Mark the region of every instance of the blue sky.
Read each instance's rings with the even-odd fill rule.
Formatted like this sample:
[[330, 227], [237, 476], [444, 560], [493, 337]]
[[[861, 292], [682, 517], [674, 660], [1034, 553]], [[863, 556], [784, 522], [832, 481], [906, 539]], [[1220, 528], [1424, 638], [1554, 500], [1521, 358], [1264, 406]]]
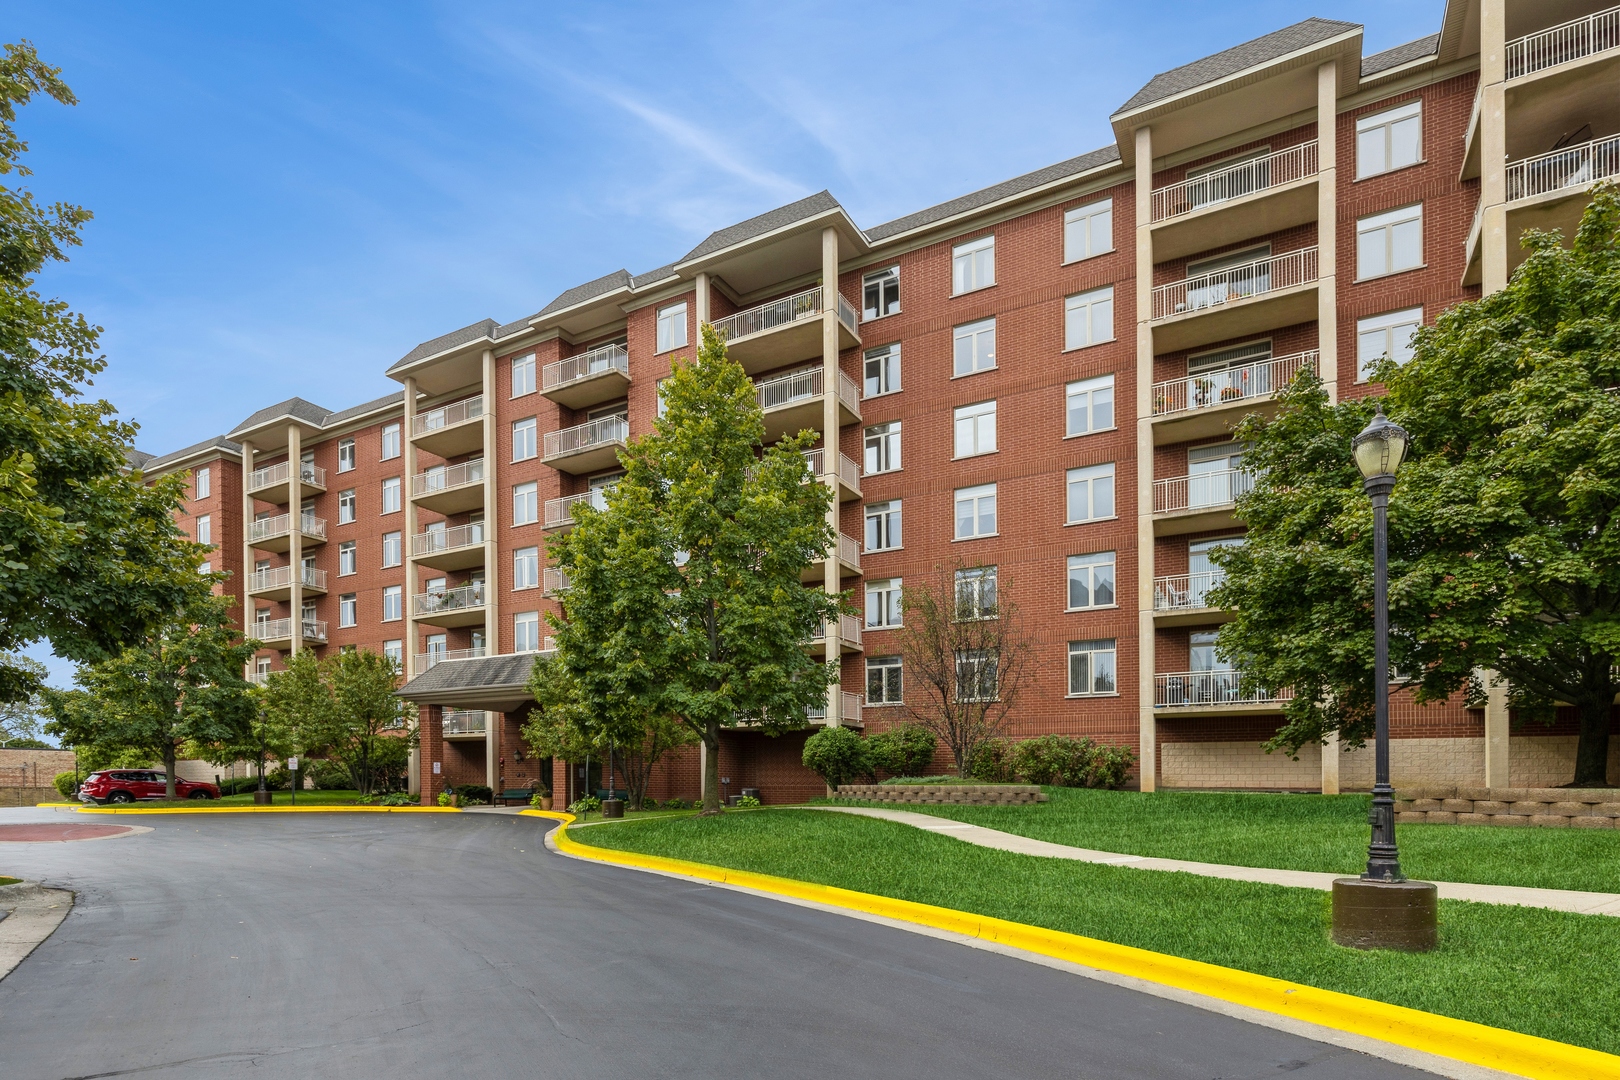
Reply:
[[710, 231], [827, 187], [867, 227], [1111, 142], [1107, 115], [1154, 74], [1312, 15], [1365, 23], [1368, 53], [1437, 31], [1444, 0], [1340, 0], [1308, 6], [1276, 0], [1109, 3], [569, 3], [433, 2], [234, 4], [9, 0], [0, 24], [5, 40], [31, 39], [80, 96], [75, 109], [37, 103], [22, 114], [37, 194], [86, 205], [96, 214], [71, 265], [50, 271], [41, 284], [102, 325], [110, 367], [96, 389], [143, 426], [138, 446], [158, 454], [225, 432], [252, 410], [296, 394], [338, 409], [391, 391], [383, 369], [420, 341], [488, 316], [504, 322], [536, 310], [565, 288], [621, 267], [642, 272], [681, 255]]

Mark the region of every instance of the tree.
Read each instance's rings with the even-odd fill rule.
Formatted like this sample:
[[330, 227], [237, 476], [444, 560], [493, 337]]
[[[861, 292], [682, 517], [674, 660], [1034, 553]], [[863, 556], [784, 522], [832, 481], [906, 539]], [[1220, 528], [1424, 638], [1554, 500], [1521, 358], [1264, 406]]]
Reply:
[[627, 474], [606, 494], [606, 510], [577, 506], [574, 529], [550, 541], [549, 550], [571, 582], [562, 602], [564, 618], [553, 618], [558, 661], [577, 687], [582, 720], [601, 736], [591, 741], [626, 745], [642, 740], [655, 718], [674, 717], [706, 745], [705, 812], [718, 812], [720, 732], [745, 723], [772, 735], [804, 727], [807, 710], [823, 704], [837, 668], [808, 656], [803, 647], [817, 626], [837, 616], [845, 600], [801, 585], [801, 571], [828, 550], [835, 536], [826, 519], [833, 493], [811, 475], [801, 452], [815, 441], [808, 431], [761, 450], [764, 425], [753, 384], [707, 325], [696, 361], [676, 363], [673, 376], [661, 384], [665, 412], [650, 435], [637, 440], [621, 455]]
[[[47, 716], [46, 705], [42, 691], [36, 691], [23, 698], [15, 700], [0, 700], [0, 747], [20, 748], [37, 744], [40, 748], [48, 745], [35, 738]], [[11, 677], [18, 684], [34, 683], [42, 686], [47, 672], [44, 664], [20, 654], [0, 655], [0, 667], [14, 667], [24, 669], [19, 675]]]
[[[150, 484], [126, 467], [137, 427], [117, 419], [111, 404], [78, 400], [106, 363], [98, 351], [99, 329], [59, 300], [44, 300], [31, 286], [45, 264], [65, 260], [90, 212], [64, 203], [42, 206], [29, 191], [0, 184], [0, 652], [48, 638], [58, 655], [86, 664], [107, 660], [147, 637], [184, 604], [206, 549], [186, 540], [173, 522], [183, 496], [184, 477], [172, 476]], [[56, 69], [41, 63], [31, 43], [7, 44], [0, 59], [0, 175], [30, 175], [21, 160], [27, 148], [14, 128], [17, 109], [40, 93], [68, 106], [76, 101]], [[0, 701], [24, 701], [43, 684], [32, 670], [11, 664], [0, 668]]]
[[[1417, 335], [1412, 358], [1401, 368], [1386, 361], [1373, 377], [1386, 385], [1388, 414], [1412, 434], [1412, 445], [1391, 499], [1389, 516], [1390, 660], [1421, 702], [1440, 701], [1461, 690], [1480, 695], [1480, 669], [1499, 671], [1521, 716], [1550, 719], [1554, 703], [1574, 704], [1581, 718], [1573, 784], [1604, 786], [1611, 709], [1620, 685], [1620, 368], [1620, 194], [1613, 185], [1597, 190], [1569, 250], [1555, 233], [1526, 234], [1527, 259], [1504, 291], [1453, 307]], [[1236, 509], [1249, 528], [1247, 543], [1216, 552], [1226, 578], [1209, 600], [1236, 613], [1219, 637], [1221, 650], [1265, 686], [1294, 688], [1273, 745], [1290, 751], [1333, 734], [1360, 746], [1372, 730], [1373, 667], [1371, 510], [1350, 455], [1350, 441], [1371, 416], [1376, 403], [1365, 399], [1330, 405], [1318, 380], [1303, 374], [1286, 393], [1274, 421], [1251, 416], [1237, 429], [1258, 480]]]
[[332, 753], [347, 766], [361, 796], [370, 796], [380, 779], [386, 781], [401, 772], [418, 737], [408, 723], [415, 709], [397, 694], [399, 669], [391, 658], [368, 650], [344, 651], [319, 663], [316, 672], [330, 704], [323, 704], [319, 692], [308, 692], [309, 709], [297, 721], [298, 742], [307, 753]]
[[296, 732], [283, 711], [270, 706], [270, 692], [268, 686], [253, 692], [253, 710], [235, 738], [210, 746], [197, 747], [197, 755], [217, 766], [227, 766], [239, 760], [253, 762], [257, 766], [259, 792], [266, 791], [266, 764], [271, 760], [283, 760], [297, 749]]
[[50, 694], [52, 719], [45, 730], [67, 744], [95, 746], [104, 752], [135, 751], [162, 762], [167, 775], [166, 795], [174, 798], [174, 767], [183, 745], [216, 746], [240, 740], [256, 708], [251, 686], [241, 675], [256, 647], [229, 624], [226, 598], [209, 595], [196, 588], [190, 603], [148, 639], [103, 662], [81, 668], [76, 678], [83, 694]]
[[260, 792], [266, 791], [265, 774], [266, 762], [271, 759], [282, 759], [328, 737], [333, 727], [334, 702], [326, 671], [318, 657], [308, 649], [288, 656], [284, 669], [271, 672], [266, 680], [260, 701], [260, 714], [253, 731], [248, 732], [243, 757], [258, 764]]
[[998, 589], [992, 568], [936, 568], [934, 576], [923, 585], [906, 585], [903, 590], [904, 625], [898, 640], [906, 682], [906, 715], [945, 744], [952, 754], [958, 777], [966, 778], [979, 747], [1002, 734], [1012, 716], [1017, 699], [1032, 674], [1032, 649], [1016, 605]]

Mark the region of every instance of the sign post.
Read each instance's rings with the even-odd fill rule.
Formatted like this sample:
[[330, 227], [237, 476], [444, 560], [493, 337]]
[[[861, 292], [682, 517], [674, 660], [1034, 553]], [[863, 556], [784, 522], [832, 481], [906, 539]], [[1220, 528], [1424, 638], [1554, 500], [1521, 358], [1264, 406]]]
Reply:
[[296, 803], [296, 792], [299, 785], [299, 779], [297, 774], [299, 765], [298, 757], [296, 755], [288, 757], [287, 761], [290, 775], [291, 802], [294, 806]]

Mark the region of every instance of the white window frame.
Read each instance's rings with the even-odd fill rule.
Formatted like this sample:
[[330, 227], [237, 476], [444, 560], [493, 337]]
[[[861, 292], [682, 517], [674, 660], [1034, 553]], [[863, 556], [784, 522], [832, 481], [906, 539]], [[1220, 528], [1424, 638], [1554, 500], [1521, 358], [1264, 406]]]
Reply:
[[[1114, 250], [1112, 230], [1112, 199], [1108, 198], [1070, 209], [1064, 214], [1064, 246], [1063, 261], [1065, 265], [1095, 257]], [[1102, 247], [1097, 242], [1100, 234], [1103, 239]]]
[[685, 300], [659, 308], [656, 314], [656, 353], [663, 353], [686, 346], [688, 342], [688, 306]]
[[383, 616], [381, 621], [387, 622], [403, 620], [404, 615], [404, 603], [403, 586], [399, 585], [384, 586], [383, 593]]
[[[1390, 356], [1399, 364], [1404, 364], [1412, 356], [1412, 338], [1423, 325], [1423, 306], [1409, 308], [1365, 317], [1357, 320], [1357, 383], [1369, 382], [1371, 365], [1386, 355]], [[1375, 341], [1379, 351], [1369, 357], [1367, 350]]]
[[954, 245], [952, 249], [952, 296], [963, 295], [990, 287], [995, 284], [995, 235], [991, 234]]
[[[1117, 517], [1117, 505], [1116, 462], [1106, 463], [1067, 470], [1065, 480], [1065, 524], [1073, 525], [1113, 519]], [[1085, 516], [1074, 516], [1078, 498], [1085, 511]]]
[[[898, 392], [902, 389], [901, 374], [901, 360], [902, 348], [900, 342], [867, 350], [863, 357], [863, 401]], [[875, 380], [878, 387], [875, 391], [871, 388]], [[874, 369], [877, 373], [874, 381]]]
[[339, 601], [339, 628], [351, 628], [358, 625], [358, 606], [357, 593], [340, 594]]
[[[1387, 109], [1360, 117], [1356, 121], [1355, 151], [1356, 155], [1356, 181], [1382, 175], [1405, 168], [1424, 163], [1422, 101], [1420, 97]], [[1396, 130], [1400, 128], [1403, 138], [1414, 126], [1416, 131], [1415, 155], [1411, 160], [1394, 163], [1394, 155], [1397, 147]], [[1382, 167], [1370, 168], [1366, 150], [1369, 144], [1377, 142]]]
[[532, 459], [538, 456], [538, 426], [536, 417], [530, 417], [512, 422], [512, 462], [518, 462]]
[[953, 460], [986, 455], [997, 452], [997, 433], [996, 428], [997, 402], [993, 399], [954, 408], [953, 414]]
[[[965, 377], [985, 371], [993, 370], [997, 367], [996, 354], [996, 318], [993, 316], [954, 327], [952, 344], [953, 378]], [[964, 369], [961, 363], [963, 342], [967, 342], [969, 365]], [[989, 346], [987, 351], [982, 347], [987, 341]]]
[[[977, 621], [997, 618], [998, 609], [997, 596], [998, 566], [988, 565], [955, 570], [953, 586], [953, 621]], [[971, 609], [967, 614], [963, 614], [964, 598]]]
[[381, 537], [382, 555], [382, 567], [387, 568], [403, 565], [403, 545], [402, 532], [397, 530], [383, 533]]
[[357, 573], [357, 545], [355, 540], [349, 540], [338, 543], [338, 576], [350, 576]]
[[1065, 299], [1065, 351], [1074, 351], [1114, 341], [1114, 285], [1109, 285], [1070, 296]]
[[357, 512], [356, 489], [346, 489], [338, 493], [338, 524], [352, 523], [356, 520]]
[[514, 591], [540, 588], [540, 559], [538, 545], [515, 549], [513, 555]]
[[212, 546], [211, 514], [198, 515], [195, 520], [196, 540], [199, 544]]
[[[903, 704], [904, 673], [902, 657], [897, 655], [867, 658], [865, 662], [866, 692], [865, 705], [875, 707], [899, 706]], [[879, 677], [880, 696], [875, 700], [872, 695], [874, 673]]]
[[[1118, 608], [1117, 552], [1113, 551], [1103, 551], [1072, 556], [1068, 557], [1066, 566], [1064, 610], [1068, 612], [1101, 609]], [[1108, 603], [1096, 603], [1099, 577], [1106, 577], [1113, 599]], [[1091, 602], [1081, 605], [1075, 605], [1075, 584], [1077, 577], [1083, 577], [1087, 595]], [[1106, 566], [1106, 575], [1098, 572]]]
[[382, 643], [382, 655], [393, 663], [397, 671], [404, 672], [404, 643], [402, 639], [389, 639]]
[[[955, 688], [956, 700], [964, 702], [986, 702], [999, 700], [999, 653], [992, 649], [957, 650], [955, 657]], [[971, 678], [977, 673], [976, 681], [982, 683], [986, 666], [994, 686], [987, 696], [967, 696], [963, 693], [965, 672]]]
[[381, 515], [400, 512], [402, 508], [402, 481], [400, 477], [391, 477], [383, 479], [381, 486]]
[[[1357, 222], [1356, 263], [1357, 281], [1372, 280], [1424, 267], [1423, 216], [1423, 203], [1415, 203], [1359, 218]], [[1415, 262], [1395, 266], [1397, 229], [1416, 223], [1417, 249]], [[1363, 273], [1367, 268], [1366, 252], [1378, 250], [1382, 258], [1382, 268], [1371, 273]]]
[[402, 424], [398, 423], [391, 423], [383, 426], [381, 430], [381, 460], [391, 460], [400, 456], [402, 452], [401, 441]]
[[536, 611], [514, 613], [513, 621], [514, 643], [514, 653], [537, 652], [542, 648], [542, 640], [540, 632], [540, 613]]
[[[900, 267], [896, 265], [865, 274], [862, 279], [862, 323], [868, 322], [900, 313]], [[868, 292], [875, 287], [878, 292], [878, 305], [882, 308], [885, 286], [892, 282], [895, 299], [890, 310], [880, 310], [866, 306]]]
[[[1065, 388], [1065, 439], [1115, 430], [1115, 375], [1110, 374], [1068, 383]], [[1105, 406], [1108, 414], [1108, 426], [1095, 426], [1098, 410]], [[1074, 423], [1077, 410], [1084, 416], [1088, 426], [1077, 430]]]
[[527, 482], [512, 486], [513, 520], [514, 527], [538, 522], [540, 518], [540, 505], [537, 482]]
[[[953, 541], [971, 540], [998, 535], [997, 498], [997, 483], [991, 483], [956, 489], [953, 494]], [[972, 531], [963, 533], [963, 505], [971, 505], [972, 509], [968, 519], [972, 526]], [[980, 532], [986, 501], [989, 507], [990, 529]]]
[[340, 440], [338, 445], [337, 472], [342, 473], [352, 471], [356, 468], [357, 461], [356, 446], [354, 438]]
[[211, 493], [211, 467], [201, 467], [194, 470], [193, 479], [193, 499], [198, 500], [210, 497]]
[[[902, 596], [902, 578], [869, 580], [865, 582], [865, 628], [870, 629], [887, 629], [903, 625]], [[872, 621], [875, 613], [879, 621]]]
[[863, 434], [863, 477], [900, 471], [902, 467], [902, 421], [896, 420], [865, 427]]
[[[1117, 639], [1095, 639], [1084, 641], [1072, 641], [1068, 643], [1066, 671], [1066, 698], [1119, 696], [1118, 647]], [[1108, 656], [1113, 690], [1097, 690], [1098, 666], [1095, 659], [1100, 656]], [[1075, 690], [1075, 658], [1082, 655], [1087, 656], [1088, 684], [1083, 690]]]
[[533, 352], [513, 357], [510, 362], [511, 384], [510, 398], [522, 397], [536, 392], [536, 356]]
[[863, 509], [864, 547], [865, 552], [896, 551], [903, 546], [903, 513], [902, 500], [897, 499], [867, 504]]

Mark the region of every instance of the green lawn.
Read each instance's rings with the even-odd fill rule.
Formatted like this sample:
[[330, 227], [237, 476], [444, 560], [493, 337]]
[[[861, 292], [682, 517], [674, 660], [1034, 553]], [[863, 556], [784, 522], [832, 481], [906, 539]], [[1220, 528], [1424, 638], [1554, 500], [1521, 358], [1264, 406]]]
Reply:
[[0, 876], [0, 886], [5, 886], [19, 883], [23, 879], [11, 877]]
[[[1370, 796], [1199, 792], [1140, 792], [1047, 788], [1049, 803], [1005, 806], [863, 804], [932, 814], [1047, 841], [1113, 852], [1236, 865], [1359, 874], [1365, 865], [1369, 829], [1366, 819]], [[1620, 892], [1620, 830], [1431, 825], [1399, 825], [1396, 830], [1403, 868], [1410, 877], [1429, 880]]]
[[985, 849], [895, 823], [801, 810], [773, 810], [587, 828], [572, 833], [579, 842], [767, 873], [995, 916], [1246, 970], [1620, 1054], [1620, 980], [1614, 979], [1613, 958], [1620, 955], [1620, 919], [1519, 908], [1441, 901], [1441, 948], [1422, 956], [1335, 947], [1328, 938], [1329, 898], [1326, 893], [1025, 856]]

